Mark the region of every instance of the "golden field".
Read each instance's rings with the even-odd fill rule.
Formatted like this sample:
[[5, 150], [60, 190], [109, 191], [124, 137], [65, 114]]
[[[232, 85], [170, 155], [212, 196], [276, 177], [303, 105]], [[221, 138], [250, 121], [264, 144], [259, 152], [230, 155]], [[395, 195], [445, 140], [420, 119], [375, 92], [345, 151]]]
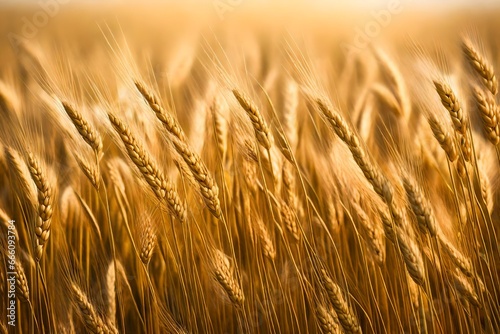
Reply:
[[498, 6], [434, 7], [393, 0], [368, 8], [320, 2], [267, 3], [235, 0], [196, 2], [120, 2], [96, 3], [62, 0], [46, 0], [36, 3], [0, 4], [0, 145], [0, 333], [500, 333], [500, 181], [500, 112], [498, 90], [500, 59]]

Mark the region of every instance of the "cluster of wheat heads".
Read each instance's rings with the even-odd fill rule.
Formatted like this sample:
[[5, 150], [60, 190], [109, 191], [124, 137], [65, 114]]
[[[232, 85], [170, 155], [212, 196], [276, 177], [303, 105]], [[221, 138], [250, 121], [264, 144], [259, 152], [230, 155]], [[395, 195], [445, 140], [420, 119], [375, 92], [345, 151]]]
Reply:
[[[84, 50], [52, 50], [50, 44], [19, 43], [13, 75], [3, 77], [0, 86], [0, 200], [2, 265], [0, 291], [1, 305], [7, 305], [6, 269], [8, 261], [6, 235], [8, 220], [16, 220], [17, 333], [330, 333], [498, 333], [500, 329], [500, 278], [499, 219], [500, 113], [495, 61], [486, 39], [465, 36], [453, 52], [437, 54], [420, 47], [399, 56], [376, 46], [345, 60], [341, 69], [317, 60], [295, 43], [283, 43], [281, 52], [255, 52], [256, 43], [245, 56], [227, 49], [221, 55], [210, 44], [194, 49], [194, 59], [179, 76], [163, 79], [149, 73], [157, 64], [142, 64], [118, 47], [89, 60]], [[0, 332], [7, 333], [6, 308], [1, 307]], [[95, 49], [109, 49], [107, 43], [96, 44]]]

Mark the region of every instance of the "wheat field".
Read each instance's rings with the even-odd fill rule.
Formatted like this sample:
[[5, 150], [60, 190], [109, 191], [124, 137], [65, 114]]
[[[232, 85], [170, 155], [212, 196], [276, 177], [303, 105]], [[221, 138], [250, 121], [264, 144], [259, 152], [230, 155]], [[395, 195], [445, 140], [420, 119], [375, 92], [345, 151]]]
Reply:
[[[359, 9], [312, 8], [307, 5], [260, 6], [238, 1], [214, 1], [195, 8], [181, 4], [89, 5], [50, 0], [52, 15], [39, 5], [0, 5], [0, 61], [0, 333], [500, 333], [500, 181], [500, 113], [497, 75], [500, 71], [499, 9], [406, 11], [385, 17], [387, 25], [359, 14]], [[378, 25], [376, 37], [365, 29]]]

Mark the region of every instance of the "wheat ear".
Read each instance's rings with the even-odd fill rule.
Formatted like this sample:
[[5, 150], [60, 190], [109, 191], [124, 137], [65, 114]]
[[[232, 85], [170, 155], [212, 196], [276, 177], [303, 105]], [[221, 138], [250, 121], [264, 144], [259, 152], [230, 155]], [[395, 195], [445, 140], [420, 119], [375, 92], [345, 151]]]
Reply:
[[237, 89], [231, 90], [238, 101], [240, 105], [246, 112], [252, 123], [255, 133], [256, 137], [258, 141], [262, 146], [268, 150], [271, 148], [272, 142], [272, 138], [268, 127], [260, 111], [254, 102], [246, 95], [241, 91]]
[[491, 65], [483, 55], [479, 53], [472, 43], [468, 38], [464, 38], [462, 42], [462, 49], [467, 59], [472, 66], [476, 72], [482, 79], [484, 84], [493, 95], [496, 95], [498, 91], [498, 81], [494, 72], [493, 66]]
[[466, 162], [471, 161], [472, 149], [471, 140], [467, 132], [468, 126], [468, 120], [467, 120], [457, 97], [449, 85], [444, 82], [435, 80], [434, 83], [436, 90], [441, 99], [442, 105], [448, 110], [455, 130], [458, 135], [459, 143], [463, 159], [458, 159], [457, 169], [458, 173], [462, 178], [466, 176]]
[[222, 287], [225, 291], [232, 303], [236, 306], [241, 307], [244, 302], [244, 295], [236, 279], [233, 275], [230, 264], [229, 260], [225, 254], [218, 250], [214, 250], [212, 257], [212, 262], [214, 274], [216, 280]]
[[446, 154], [450, 162], [454, 162], [458, 157], [458, 155], [454, 140], [446, 128], [445, 124], [439, 121], [434, 115], [430, 114], [428, 120], [429, 124], [434, 136]]
[[28, 301], [30, 300], [29, 291], [28, 281], [27, 280], [24, 269], [21, 263], [16, 258], [15, 265], [16, 286], [21, 291], [20, 295], [24, 300]]
[[339, 321], [337, 316], [335, 312], [326, 308], [326, 307], [320, 304], [316, 309], [316, 316], [318, 320], [320, 329], [322, 333], [327, 334], [341, 334], [341, 329], [339, 325]]
[[32, 153], [28, 153], [28, 162], [27, 162], [30, 174], [36, 186], [38, 195], [38, 215], [35, 229], [36, 239], [35, 258], [39, 262], [43, 254], [44, 248], [50, 236], [50, 230], [53, 211], [53, 189], [49, 184], [45, 171], [43, 171], [38, 161]]
[[368, 216], [364, 209], [357, 203], [352, 203], [353, 207], [359, 222], [362, 230], [364, 230], [367, 236], [367, 241], [369, 248], [372, 252], [374, 258], [378, 264], [383, 264], [385, 261], [385, 241], [382, 228], [375, 222], [371, 221]]
[[282, 221], [284, 224], [286, 228], [293, 237], [295, 240], [299, 241], [300, 239], [300, 231], [296, 220], [295, 213], [288, 205], [285, 201], [282, 201], [280, 205], [280, 214]]
[[467, 129], [465, 120], [465, 116], [457, 97], [451, 88], [447, 83], [440, 81], [434, 80], [435, 89], [440, 97], [442, 105], [447, 109], [451, 117], [455, 130], [462, 135], [466, 135], [466, 131]]
[[406, 265], [407, 271], [410, 276], [414, 282], [423, 287], [425, 280], [425, 272], [424, 265], [421, 253], [417, 245], [413, 239], [399, 227], [395, 228], [399, 248], [403, 256], [404, 261]]
[[214, 134], [219, 152], [222, 163], [223, 161], [224, 163], [227, 150], [227, 144], [228, 126], [227, 122], [221, 114], [222, 107], [221, 102], [219, 96], [216, 96], [210, 108], [212, 114], [213, 120], [214, 130]]
[[147, 265], [151, 258], [156, 245], [157, 239], [157, 235], [156, 230], [150, 218], [147, 218], [141, 231], [140, 242], [141, 247], [140, 250], [140, 257], [142, 262]]
[[76, 284], [72, 283], [70, 287], [72, 294], [74, 298], [79, 311], [79, 313], [86, 326], [92, 333], [99, 334], [116, 334], [119, 332], [112, 326], [108, 326], [98, 314], [86, 295]]
[[276, 250], [270, 234], [267, 228], [263, 222], [262, 222], [259, 217], [256, 222], [258, 233], [262, 242], [264, 256], [271, 260], [272, 261], [275, 259], [276, 255]]
[[440, 230], [438, 234], [437, 233], [439, 243], [445, 254], [447, 254], [450, 259], [455, 266], [459, 268], [465, 275], [469, 277], [473, 277], [473, 271], [471, 261], [465, 256], [457, 249], [453, 245], [445, 236]]
[[433, 238], [436, 234], [436, 221], [433, 209], [428, 200], [425, 196], [424, 193], [416, 181], [409, 175], [406, 174], [402, 176], [403, 184], [410, 206], [417, 219], [420, 229], [424, 233], [428, 231]]
[[114, 115], [110, 113], [108, 116], [113, 126], [119, 135], [125, 146], [128, 154], [132, 161], [139, 169], [146, 181], [148, 183], [159, 200], [166, 199], [169, 209], [174, 216], [178, 218], [181, 222], [185, 220], [186, 216], [186, 211], [182, 202], [172, 182], [166, 179], [164, 175], [159, 169], [151, 156], [138, 141], [124, 122]]
[[21, 157], [18, 151], [10, 147], [5, 147], [5, 154], [7, 162], [9, 169], [14, 175], [18, 183], [21, 192], [28, 198], [30, 203], [35, 203], [37, 196], [33, 190], [32, 184], [30, 180], [30, 176], [29, 169], [25, 161]]
[[351, 152], [354, 159], [357, 164], [378, 195], [389, 205], [392, 201], [393, 197], [393, 191], [392, 187], [388, 181], [369, 159], [367, 153], [361, 145], [358, 137], [351, 129], [341, 115], [330, 107], [328, 102], [320, 98], [316, 98], [315, 101], [323, 115], [328, 121], [337, 135], [348, 147]]
[[484, 129], [487, 135], [488, 140], [495, 146], [500, 143], [500, 126], [499, 121], [500, 113], [500, 109], [493, 98], [488, 94], [484, 94], [478, 87], [474, 87], [473, 91], [474, 95], [481, 117]]
[[158, 98], [154, 94], [154, 93], [146, 88], [146, 86], [138, 81], [134, 81], [135, 85], [138, 90], [151, 109], [156, 115], [166, 130], [180, 140], [186, 142], [187, 138], [182, 129], [178, 123], [161, 105]]
[[322, 269], [320, 275], [321, 273], [321, 281], [323, 286], [326, 291], [336, 313], [339, 321], [345, 333], [361, 333], [361, 329], [359, 325], [359, 321], [345, 299], [342, 292], [340, 287], [330, 278], [326, 270]]
[[284, 91], [283, 112], [283, 129], [291, 149], [294, 151], [296, 150], [298, 142], [298, 126], [297, 122], [299, 98], [299, 92], [298, 85], [293, 81], [291, 80], [286, 82]]
[[171, 137], [171, 140], [176, 150], [186, 163], [199, 186], [203, 199], [209, 210], [216, 218], [220, 218], [222, 213], [218, 196], [219, 191], [216, 183], [201, 158], [184, 142], [175, 137]]
[[468, 281], [460, 272], [453, 272], [453, 284], [456, 290], [460, 296], [464, 298], [468, 301], [473, 305], [477, 307], [481, 307], [479, 300], [479, 298], [471, 284]]
[[78, 131], [86, 143], [94, 150], [95, 154], [99, 157], [102, 151], [102, 141], [101, 137], [97, 131], [88, 121], [84, 119], [81, 113], [77, 111], [74, 107], [63, 100], [62, 104], [65, 111], [70, 118], [75, 127]]
[[97, 190], [99, 190], [100, 186], [100, 178], [98, 169], [86, 163], [82, 157], [79, 154], [75, 153], [74, 155], [78, 165], [83, 173], [91, 183], [93, 187]]

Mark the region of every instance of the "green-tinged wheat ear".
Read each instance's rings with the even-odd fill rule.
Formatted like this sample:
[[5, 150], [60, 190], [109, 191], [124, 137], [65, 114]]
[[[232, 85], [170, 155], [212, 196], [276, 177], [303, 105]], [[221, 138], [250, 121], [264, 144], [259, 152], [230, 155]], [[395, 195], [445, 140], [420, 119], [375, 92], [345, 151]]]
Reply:
[[128, 126], [123, 121], [113, 114], [109, 113], [108, 115], [111, 122], [124, 144], [128, 154], [133, 163], [137, 166], [144, 178], [160, 201], [166, 199], [169, 210], [174, 216], [182, 222], [186, 217], [186, 212], [184, 204], [181, 200], [173, 183], [169, 180], [165, 178], [164, 174], [160, 171], [152, 157], [144, 148], [144, 147], [134, 136]]

